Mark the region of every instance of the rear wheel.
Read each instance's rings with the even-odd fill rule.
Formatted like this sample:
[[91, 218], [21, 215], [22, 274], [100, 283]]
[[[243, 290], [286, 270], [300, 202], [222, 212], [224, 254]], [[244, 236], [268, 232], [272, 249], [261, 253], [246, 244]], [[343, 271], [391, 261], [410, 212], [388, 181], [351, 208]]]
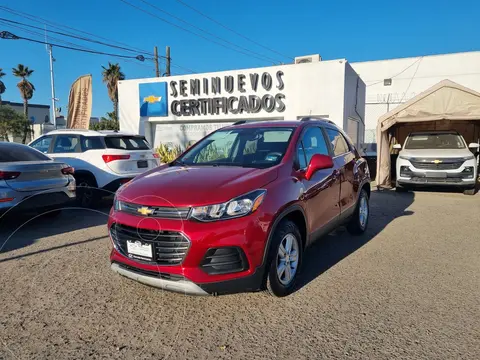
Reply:
[[79, 176], [76, 180], [76, 197], [77, 203], [80, 207], [89, 208], [94, 208], [98, 203], [100, 199], [100, 195], [97, 186], [96, 181], [91, 177], [83, 176]]
[[269, 257], [269, 264], [266, 284], [268, 293], [273, 296], [282, 297], [289, 295], [294, 291], [295, 286], [301, 266], [303, 257], [302, 238], [298, 227], [292, 221], [282, 221], [277, 227], [273, 236]]
[[347, 225], [348, 232], [354, 235], [359, 235], [364, 233], [367, 228], [368, 224], [369, 216], [369, 199], [367, 191], [364, 189], [362, 189], [359, 196], [354, 214]]

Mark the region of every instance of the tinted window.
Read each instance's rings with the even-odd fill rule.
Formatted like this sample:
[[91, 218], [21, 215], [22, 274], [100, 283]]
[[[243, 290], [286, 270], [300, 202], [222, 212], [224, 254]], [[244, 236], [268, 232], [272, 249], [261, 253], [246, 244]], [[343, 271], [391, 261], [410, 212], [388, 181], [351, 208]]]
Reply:
[[82, 147], [83, 151], [92, 150], [104, 149], [104, 145], [100, 136], [92, 137], [83, 137], [82, 135], [81, 139]]
[[58, 135], [55, 140], [53, 151], [53, 153], [72, 153], [76, 152], [78, 143], [79, 143], [78, 137], [74, 135]]
[[350, 149], [347, 142], [342, 134], [336, 130], [327, 128], [326, 130], [333, 149], [334, 155], [335, 156], [341, 155], [350, 151]]
[[298, 145], [297, 150], [299, 166], [302, 169], [306, 167], [309, 163], [313, 155], [316, 154], [329, 155], [328, 149], [323, 133], [320, 128], [316, 127], [309, 127], [305, 132], [301, 140]]
[[466, 147], [466, 146], [460, 135], [453, 133], [419, 133], [417, 134], [410, 134], [406, 143], [405, 149], [462, 149]]
[[52, 136], [45, 136], [43, 137], [42, 137], [33, 142], [30, 146], [41, 152], [46, 153], [48, 152], [52, 139]]
[[193, 145], [191, 149], [182, 157], [177, 160], [188, 165], [240, 166], [245, 167], [269, 167], [278, 164], [283, 157], [288, 147], [289, 142], [294, 129], [292, 128], [244, 128], [240, 127], [236, 129], [226, 130], [219, 130], [211, 134], [201, 141]]
[[0, 162], [6, 162], [29, 161], [42, 161], [51, 160], [50, 158], [44, 155], [38, 151], [31, 148], [27, 146], [23, 146], [18, 144], [0, 144]]
[[148, 150], [149, 146], [144, 137], [136, 136], [106, 136], [105, 139], [105, 143], [107, 148], [119, 149], [126, 150]]

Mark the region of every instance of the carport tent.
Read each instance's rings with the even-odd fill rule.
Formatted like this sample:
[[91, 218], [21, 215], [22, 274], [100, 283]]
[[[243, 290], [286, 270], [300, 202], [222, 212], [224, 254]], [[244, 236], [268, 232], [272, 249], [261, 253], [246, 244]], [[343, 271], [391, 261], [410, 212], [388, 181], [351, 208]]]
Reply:
[[377, 142], [378, 150], [376, 183], [378, 187], [391, 187], [392, 162], [391, 157], [393, 145], [397, 143], [403, 144], [408, 134], [417, 131], [448, 130], [455, 130], [464, 137], [467, 143], [477, 142], [480, 137], [480, 93], [449, 80], [444, 80], [380, 117], [377, 124]]

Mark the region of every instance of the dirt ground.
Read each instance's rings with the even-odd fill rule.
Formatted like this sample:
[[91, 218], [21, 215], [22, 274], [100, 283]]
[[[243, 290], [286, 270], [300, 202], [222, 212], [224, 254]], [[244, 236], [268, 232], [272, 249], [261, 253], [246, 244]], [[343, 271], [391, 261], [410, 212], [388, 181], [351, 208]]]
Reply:
[[355, 239], [342, 230], [330, 235], [309, 250], [298, 291], [286, 298], [274, 299], [261, 292], [217, 297], [192, 297], [165, 292], [128, 280], [110, 271], [108, 257], [110, 246], [106, 231], [107, 207], [100, 211], [68, 210], [55, 220], [39, 218], [26, 224], [2, 224], [0, 238], [0, 293], [2, 310], [0, 314], [0, 359], [241, 359], [250, 358], [309, 359], [480, 359], [480, 195], [467, 197], [462, 194], [421, 192], [399, 194], [389, 191], [372, 193], [369, 231], [361, 237]]

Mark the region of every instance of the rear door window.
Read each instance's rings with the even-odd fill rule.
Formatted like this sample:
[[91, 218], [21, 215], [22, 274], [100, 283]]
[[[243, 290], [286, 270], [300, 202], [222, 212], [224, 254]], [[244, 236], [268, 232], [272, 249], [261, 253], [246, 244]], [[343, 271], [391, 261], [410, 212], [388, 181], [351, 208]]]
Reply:
[[0, 144], [0, 163], [13, 162], [21, 162], [25, 161], [29, 162], [40, 161], [46, 161], [51, 160], [48, 156], [44, 155], [40, 152], [27, 146], [23, 146], [16, 144]]
[[81, 139], [82, 150], [84, 151], [91, 150], [95, 150], [104, 149], [105, 147], [101, 137], [97, 136], [93, 136], [89, 137], [82, 136]]
[[149, 150], [150, 148], [145, 138], [140, 136], [105, 136], [105, 144], [107, 148], [125, 150]]
[[350, 150], [348, 143], [342, 134], [338, 131], [333, 129], [327, 128], [326, 127], [326, 131], [328, 135], [330, 141], [332, 145], [333, 153], [334, 151], [334, 156], [338, 156], [349, 152]]

